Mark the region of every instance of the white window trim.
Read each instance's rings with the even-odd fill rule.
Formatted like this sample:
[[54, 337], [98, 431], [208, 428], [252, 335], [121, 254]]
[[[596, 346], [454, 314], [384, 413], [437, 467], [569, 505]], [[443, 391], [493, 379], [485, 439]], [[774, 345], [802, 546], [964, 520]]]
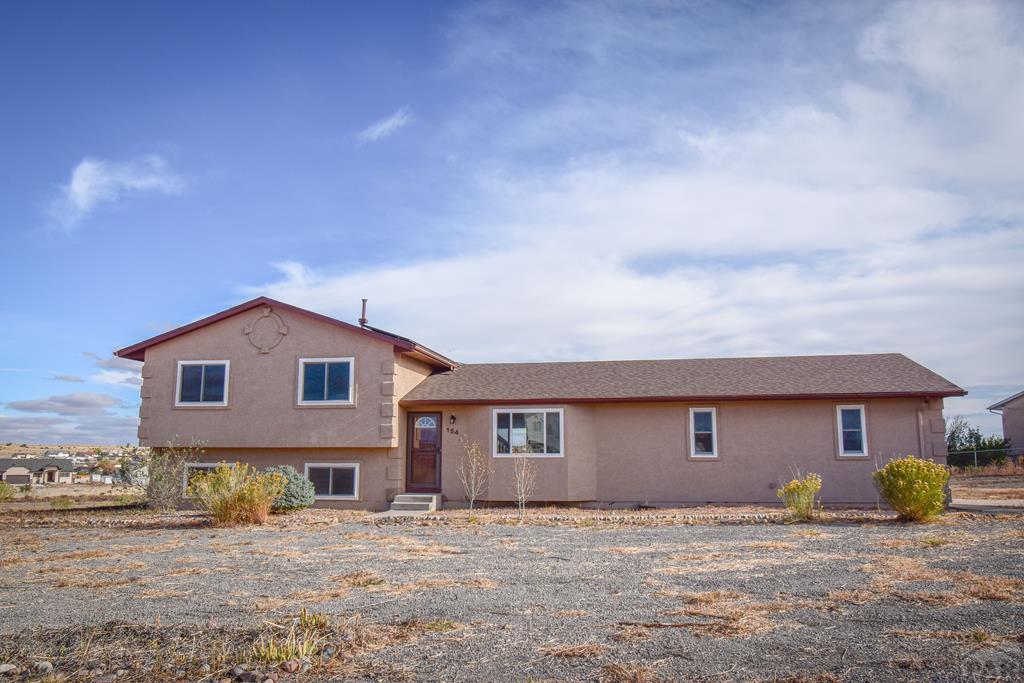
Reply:
[[[689, 408], [689, 435], [690, 457], [697, 459], [715, 459], [719, 457], [719, 446], [717, 422], [717, 408], [710, 406], [706, 407], [696, 406]], [[712, 417], [712, 453], [698, 453], [696, 449], [695, 412], [710, 412]]]
[[[867, 426], [865, 405], [861, 404], [836, 405], [836, 424], [838, 444], [839, 457], [867, 457], [869, 451]], [[860, 415], [862, 439], [862, 451], [847, 451], [844, 449], [843, 438], [842, 409], [851, 410], [855, 409], [859, 411]]]
[[[355, 366], [354, 357], [335, 357], [333, 358], [299, 358], [296, 400], [298, 406], [355, 406]], [[348, 389], [349, 399], [344, 401], [334, 400], [311, 401], [303, 400], [304, 376], [305, 365], [309, 363], [339, 363], [346, 361], [349, 365], [349, 385]]]
[[[179, 360], [177, 363], [174, 402], [175, 407], [210, 407], [212, 408], [228, 406], [230, 379], [230, 360]], [[201, 401], [191, 402], [188, 401], [184, 402], [180, 400], [183, 367], [193, 365], [225, 365], [225, 379], [223, 400], [218, 402]]]
[[213, 470], [222, 465], [227, 465], [234, 468], [234, 463], [228, 463], [223, 460], [218, 462], [185, 462], [182, 469], [182, 496], [187, 498], [189, 471], [191, 469]]
[[316, 494], [314, 499], [321, 500], [360, 500], [359, 496], [360, 492], [360, 463], [356, 462], [308, 462], [304, 464], [304, 476], [309, 480], [309, 470], [311, 467], [326, 468], [354, 468], [354, 480], [353, 495], [324, 495]]
[[[564, 408], [558, 408], [531, 406], [524, 407], [510, 407], [492, 408], [492, 458], [513, 458], [517, 457], [536, 458], [565, 458], [565, 429]], [[516, 412], [527, 412], [558, 413], [560, 425], [559, 434], [559, 453], [531, 453], [527, 454], [507, 453], [499, 453], [497, 439], [497, 414], [502, 413], [514, 413]], [[545, 441], [546, 439], [546, 423], [545, 425]]]

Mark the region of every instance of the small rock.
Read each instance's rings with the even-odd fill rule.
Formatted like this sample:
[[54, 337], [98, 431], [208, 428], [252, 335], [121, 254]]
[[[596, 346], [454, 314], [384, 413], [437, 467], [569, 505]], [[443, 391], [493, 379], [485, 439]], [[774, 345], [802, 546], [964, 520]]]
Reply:
[[269, 672], [264, 679], [263, 678], [264, 683], [277, 683], [278, 678], [278, 674], [275, 672]]
[[0, 666], [0, 675], [16, 675], [18, 672], [18, 668], [16, 665], [9, 663], [2, 663]]
[[121, 677], [126, 675], [130, 672], [126, 669], [118, 669], [115, 673], [116, 678], [117, 677]]
[[205, 663], [200, 666], [200, 671], [205, 674], [210, 672], [211, 668], [210, 664], [206, 663]]
[[231, 677], [236, 678], [242, 674], [246, 672], [246, 668], [241, 665], [237, 665], [227, 672]]
[[322, 652], [322, 656], [324, 659], [328, 659], [332, 657], [334, 653], [334, 649], [331, 645], [323, 648]]
[[115, 683], [117, 679], [116, 674], [109, 674], [94, 679], [93, 683]]
[[264, 679], [263, 675], [261, 673], [253, 671], [245, 671], [236, 678], [242, 683], [262, 683]]
[[92, 668], [88, 671], [88, 675], [93, 677], [100, 676], [104, 674], [104, 669], [97, 667]]
[[36, 664], [35, 669], [37, 673], [45, 675], [51, 673], [53, 670], [53, 664], [47, 661], [41, 661]]
[[297, 660], [291, 659], [284, 662], [279, 667], [284, 671], [288, 673], [294, 673], [300, 669], [301, 663]]

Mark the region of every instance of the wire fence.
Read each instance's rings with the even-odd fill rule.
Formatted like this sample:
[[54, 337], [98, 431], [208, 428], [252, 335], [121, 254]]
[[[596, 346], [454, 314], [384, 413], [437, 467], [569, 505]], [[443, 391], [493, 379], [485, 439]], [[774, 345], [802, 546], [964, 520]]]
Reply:
[[990, 465], [1000, 465], [1010, 463], [1020, 465], [1024, 456], [1024, 448], [1012, 448], [1008, 447], [995, 449], [975, 449], [956, 451], [952, 451], [947, 454], [947, 464], [954, 467], [984, 467]]

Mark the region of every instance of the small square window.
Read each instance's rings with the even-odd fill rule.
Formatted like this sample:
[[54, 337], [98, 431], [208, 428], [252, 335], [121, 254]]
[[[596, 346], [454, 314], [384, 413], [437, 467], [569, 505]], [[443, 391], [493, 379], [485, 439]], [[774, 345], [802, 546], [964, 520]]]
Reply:
[[324, 359], [300, 359], [298, 405], [353, 405], [353, 358], [326, 358]]
[[229, 361], [178, 361], [176, 406], [227, 406], [228, 388]]
[[358, 463], [307, 463], [305, 467], [306, 477], [314, 484], [315, 497], [329, 499], [344, 499], [357, 500], [358, 496], [359, 467]]

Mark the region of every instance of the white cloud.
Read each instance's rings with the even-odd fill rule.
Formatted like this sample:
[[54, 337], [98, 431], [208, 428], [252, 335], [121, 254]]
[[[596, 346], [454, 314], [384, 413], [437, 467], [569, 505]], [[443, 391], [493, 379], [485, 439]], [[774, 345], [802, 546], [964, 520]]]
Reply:
[[142, 382], [141, 375], [142, 364], [137, 361], [121, 358], [115, 356], [103, 357], [91, 352], [82, 352], [85, 357], [92, 359], [93, 363], [100, 371], [89, 376], [91, 382], [108, 385], [122, 385], [141, 386]]
[[[965, 386], [1010, 385], [1024, 375], [1024, 320], [1014, 313], [1024, 294], [1018, 266], [1024, 259], [1024, 164], [1024, 71], [1017, 9], [994, 3], [902, 3], [866, 20], [856, 35], [827, 37], [829, 44], [854, 46], [845, 53], [782, 67], [766, 67], [751, 50], [788, 43], [780, 28], [754, 26], [744, 44], [688, 43], [674, 16], [624, 16], [625, 7], [566, 3], [520, 20], [494, 8], [465, 16], [452, 37], [457, 46], [452, 68], [459, 76], [502, 84], [454, 110], [445, 143], [468, 176], [459, 194], [472, 197], [435, 221], [440, 226], [458, 226], [436, 258], [350, 271], [281, 263], [281, 278], [250, 290], [351, 319], [361, 296], [369, 296], [371, 322], [415, 338], [462, 361], [706, 356], [901, 351]], [[682, 69], [680, 62], [735, 49], [746, 62], [707, 65], [717, 79], [747, 78], [779, 85], [769, 94], [742, 80], [743, 115], [717, 116], [701, 107], [724, 89], [708, 82], [702, 65]], [[520, 106], [515, 98], [539, 86], [550, 87], [551, 99]], [[796, 45], [815, 32], [795, 21]], [[783, 87], [790, 72], [799, 73], [798, 87]], [[535, 164], [535, 151], [557, 160]]]
[[384, 139], [392, 135], [412, 122], [412, 116], [408, 108], [403, 106], [387, 117], [377, 120], [358, 133], [358, 137], [361, 141], [368, 142], [372, 142]]
[[123, 407], [124, 403], [118, 398], [104, 394], [85, 392], [79, 392], [65, 395], [51, 396], [45, 399], [29, 400], [8, 402], [6, 406], [11, 409], [26, 412], [55, 413], [62, 416], [97, 415], [108, 414], [108, 408]]
[[168, 170], [166, 162], [159, 156], [152, 155], [123, 161], [114, 161], [90, 158], [83, 159], [73, 169], [69, 182], [61, 187], [58, 195], [51, 202], [49, 208], [50, 215], [57, 224], [66, 229], [74, 228], [101, 204], [116, 204], [124, 195], [142, 193], [176, 194], [184, 190], [184, 180]]
[[5, 407], [18, 413], [33, 413], [29, 415], [9, 414], [0, 414], [0, 442], [37, 443], [90, 443], [107, 444], [133, 442], [137, 436], [138, 417], [116, 412], [128, 408], [127, 404], [121, 399], [111, 395], [88, 392], [78, 392], [39, 399], [8, 402]]

